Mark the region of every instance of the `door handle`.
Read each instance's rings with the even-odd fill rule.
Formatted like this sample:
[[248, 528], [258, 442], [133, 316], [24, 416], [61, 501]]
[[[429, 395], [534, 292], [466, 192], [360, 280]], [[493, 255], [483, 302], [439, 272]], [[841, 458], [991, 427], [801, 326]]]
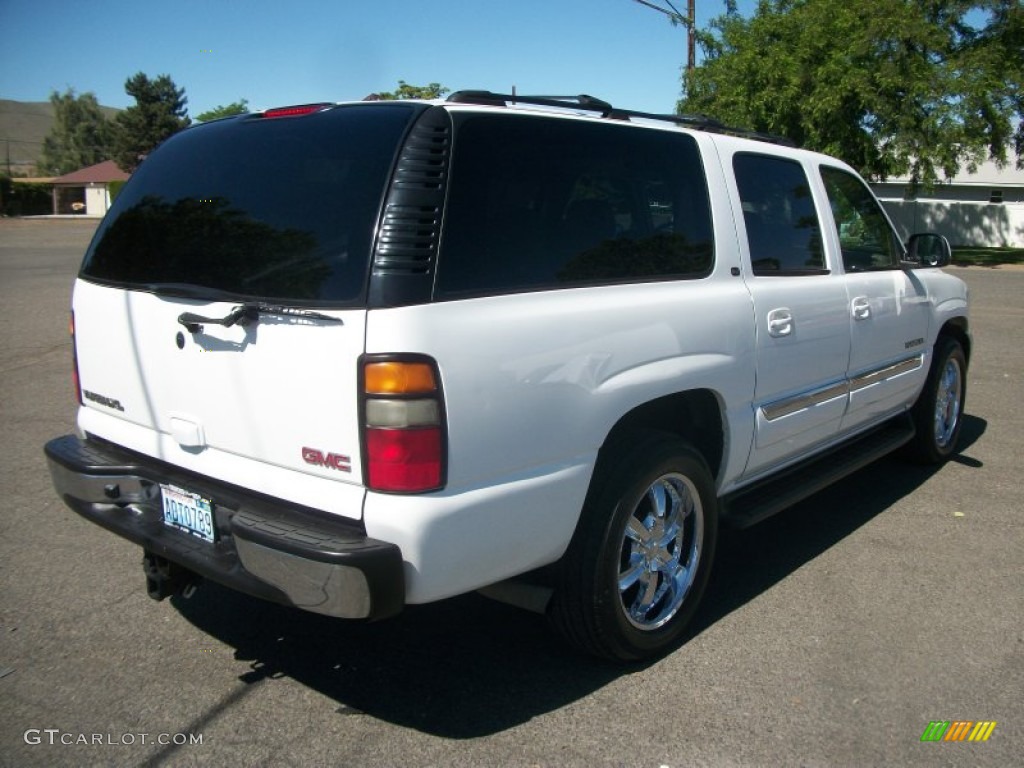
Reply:
[[770, 336], [775, 337], [784, 337], [790, 335], [793, 330], [793, 319], [791, 311], [787, 308], [779, 308], [770, 311], [767, 316], [768, 331]]
[[864, 320], [870, 318], [870, 303], [867, 297], [857, 297], [852, 300], [851, 307], [852, 316], [856, 320]]

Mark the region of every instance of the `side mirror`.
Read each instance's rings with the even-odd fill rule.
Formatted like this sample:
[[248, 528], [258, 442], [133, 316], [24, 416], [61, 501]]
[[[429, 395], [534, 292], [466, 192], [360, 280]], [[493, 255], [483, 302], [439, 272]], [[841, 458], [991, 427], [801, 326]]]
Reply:
[[952, 252], [948, 241], [944, 236], [932, 233], [913, 234], [907, 243], [907, 253], [906, 258], [909, 267], [941, 267], [948, 266], [952, 260]]

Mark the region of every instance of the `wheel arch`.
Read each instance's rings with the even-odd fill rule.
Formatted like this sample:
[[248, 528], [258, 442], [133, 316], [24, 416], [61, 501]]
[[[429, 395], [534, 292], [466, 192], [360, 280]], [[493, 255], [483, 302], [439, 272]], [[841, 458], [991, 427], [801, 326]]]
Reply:
[[663, 396], [637, 406], [623, 415], [610, 430], [601, 449], [602, 454], [624, 439], [626, 435], [642, 431], [657, 431], [670, 434], [683, 439], [702, 455], [710, 470], [713, 478], [718, 478], [724, 460], [725, 440], [725, 429], [722, 403], [717, 393], [708, 389], [695, 389]]
[[940, 329], [936, 340], [936, 344], [943, 336], [952, 338], [959, 342], [964, 352], [964, 357], [969, 366], [971, 355], [971, 336], [970, 336], [968, 319], [962, 316], [958, 316], [947, 320]]

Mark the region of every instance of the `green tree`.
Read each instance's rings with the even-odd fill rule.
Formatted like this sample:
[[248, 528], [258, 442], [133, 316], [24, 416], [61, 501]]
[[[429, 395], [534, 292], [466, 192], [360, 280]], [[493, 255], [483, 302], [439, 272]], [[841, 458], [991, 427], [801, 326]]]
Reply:
[[[989, 156], [1005, 164], [1009, 147], [1014, 146], [1019, 167], [1024, 143], [1021, 90], [1024, 68], [1024, 9], [1018, 0], [874, 0], [869, 3], [852, 3], [847, 0], [761, 0], [751, 19], [733, 12], [717, 18], [699, 35], [706, 62], [684, 78], [684, 97], [679, 106], [680, 112], [705, 113], [731, 124], [787, 136], [800, 145], [839, 156], [872, 179], [908, 174], [917, 183], [929, 185]], [[986, 25], [977, 29], [969, 22], [980, 14]]]
[[408, 84], [403, 80], [399, 80], [397, 89], [392, 92], [383, 92], [372, 94], [372, 100], [393, 100], [416, 99], [437, 99], [450, 92], [449, 88], [443, 86], [439, 83], [433, 82], [425, 86], [419, 86]]
[[179, 90], [168, 75], [162, 75], [152, 80], [140, 71], [125, 82], [125, 91], [136, 100], [136, 104], [118, 114], [115, 124], [114, 159], [123, 170], [130, 173], [136, 168], [146, 155], [168, 137], [190, 125], [191, 121], [187, 114], [187, 99], [183, 88]]
[[[1006, 155], [1006, 146], [1012, 143], [1017, 159], [1017, 168], [1024, 168], [1024, 5], [1018, 0], [1006, 0], [980, 4], [989, 12], [989, 23], [965, 43], [961, 58], [960, 76], [965, 80], [965, 120], [967, 131], [987, 140], [990, 155], [1000, 162]], [[1005, 115], [1014, 115], [1016, 119], [1009, 121], [1005, 119]]]
[[198, 122], [207, 122], [218, 119], [231, 116], [245, 114], [249, 113], [249, 108], [248, 101], [244, 98], [227, 105], [220, 105], [197, 115], [195, 119]]
[[111, 156], [112, 144], [112, 127], [101, 111], [95, 95], [90, 92], [77, 97], [73, 89], [69, 88], [62, 95], [53, 90], [49, 99], [54, 111], [54, 123], [49, 133], [44, 139], [38, 166], [40, 174], [61, 175], [104, 161]]

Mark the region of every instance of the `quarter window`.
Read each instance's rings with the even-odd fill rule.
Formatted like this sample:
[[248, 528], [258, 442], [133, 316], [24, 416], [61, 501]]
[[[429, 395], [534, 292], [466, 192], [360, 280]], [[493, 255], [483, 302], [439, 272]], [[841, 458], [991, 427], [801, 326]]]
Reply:
[[438, 263], [436, 294], [444, 298], [600, 284], [703, 277], [710, 273], [713, 261], [713, 236], [707, 188], [696, 142], [687, 135], [622, 126], [513, 115], [471, 115], [457, 118], [448, 201]]

